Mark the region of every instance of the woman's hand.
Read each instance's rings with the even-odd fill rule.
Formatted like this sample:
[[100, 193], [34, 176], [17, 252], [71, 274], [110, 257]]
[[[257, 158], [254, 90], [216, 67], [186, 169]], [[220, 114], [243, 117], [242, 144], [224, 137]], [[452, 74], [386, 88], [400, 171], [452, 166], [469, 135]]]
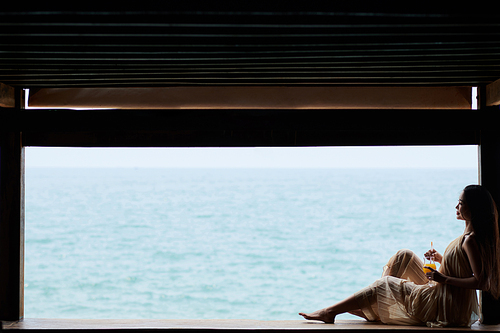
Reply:
[[434, 249], [430, 249], [432, 250], [427, 251], [424, 255], [425, 258], [429, 260], [430, 260], [432, 257], [434, 261], [440, 263], [441, 265], [443, 256], [435, 250]]
[[430, 272], [426, 273], [427, 278], [430, 280], [431, 280], [435, 281], [439, 283], [446, 284], [447, 278], [448, 277], [444, 275], [438, 271], [428, 266], [424, 266], [432, 272]]

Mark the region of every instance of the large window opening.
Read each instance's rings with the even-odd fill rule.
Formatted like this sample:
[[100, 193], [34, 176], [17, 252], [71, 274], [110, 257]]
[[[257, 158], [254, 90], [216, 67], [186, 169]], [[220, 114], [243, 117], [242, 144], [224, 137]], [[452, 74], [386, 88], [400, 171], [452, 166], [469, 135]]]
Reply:
[[149, 318], [299, 320], [298, 311], [311, 311], [341, 300], [379, 277], [383, 266], [392, 254], [400, 248], [409, 248], [422, 255], [432, 243], [440, 252], [463, 231], [463, 222], [455, 219], [454, 208], [462, 188], [478, 179], [477, 146], [453, 146], [449, 147], [414, 147], [232, 148], [98, 149], [26, 148], [26, 233], [25, 318]]

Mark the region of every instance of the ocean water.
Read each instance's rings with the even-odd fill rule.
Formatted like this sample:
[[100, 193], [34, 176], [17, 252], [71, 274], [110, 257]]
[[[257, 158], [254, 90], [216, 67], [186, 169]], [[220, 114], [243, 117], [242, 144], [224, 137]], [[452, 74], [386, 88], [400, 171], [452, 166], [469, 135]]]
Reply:
[[442, 252], [448, 243], [463, 232], [464, 222], [455, 219], [455, 206], [463, 186], [477, 182], [477, 170], [469, 169], [172, 169], [75, 169], [27, 168], [26, 173], [26, 229], [25, 318], [138, 318], [299, 320], [298, 311], [308, 312], [330, 305], [350, 295], [379, 277], [388, 258], [400, 248], [408, 248], [423, 255], [433, 240], [435, 248]]

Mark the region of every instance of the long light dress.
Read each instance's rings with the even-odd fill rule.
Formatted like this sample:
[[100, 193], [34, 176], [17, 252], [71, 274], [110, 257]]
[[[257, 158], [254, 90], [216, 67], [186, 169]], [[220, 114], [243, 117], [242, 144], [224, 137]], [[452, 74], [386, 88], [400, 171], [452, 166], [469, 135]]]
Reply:
[[[423, 263], [421, 259], [409, 250], [400, 250], [392, 257], [384, 268], [383, 277], [355, 294], [357, 302], [367, 319], [371, 321], [380, 321], [387, 324], [404, 325], [426, 325], [430, 327], [461, 326], [470, 327], [479, 317], [479, 309], [476, 290], [436, 283], [433, 287], [428, 284], [428, 280], [422, 270]], [[439, 271], [445, 275], [455, 277], [472, 277], [472, 271], [466, 254], [462, 247], [465, 233], [449, 244], [445, 251]]]

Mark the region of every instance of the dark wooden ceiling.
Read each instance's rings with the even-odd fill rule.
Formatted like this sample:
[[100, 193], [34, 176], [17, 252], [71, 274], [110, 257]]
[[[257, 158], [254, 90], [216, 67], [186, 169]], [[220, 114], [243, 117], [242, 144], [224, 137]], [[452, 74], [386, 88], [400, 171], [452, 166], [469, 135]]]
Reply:
[[500, 12], [486, 9], [463, 8], [451, 9], [419, 4], [419, 8], [408, 9], [385, 6], [379, 2], [334, 1], [324, 2], [305, 1], [299, 4], [274, 1], [261, 2], [183, 1], [137, 1], [130, 5], [108, 5], [92, 3], [82, 7], [69, 2], [50, 7], [44, 3], [32, 6], [20, 2], [15, 9], [4, 7], [0, 13], [0, 82], [13, 86], [26, 88], [59, 87], [198, 86], [210, 85], [233, 86], [249, 85], [394, 86], [482, 86], [500, 78]]

